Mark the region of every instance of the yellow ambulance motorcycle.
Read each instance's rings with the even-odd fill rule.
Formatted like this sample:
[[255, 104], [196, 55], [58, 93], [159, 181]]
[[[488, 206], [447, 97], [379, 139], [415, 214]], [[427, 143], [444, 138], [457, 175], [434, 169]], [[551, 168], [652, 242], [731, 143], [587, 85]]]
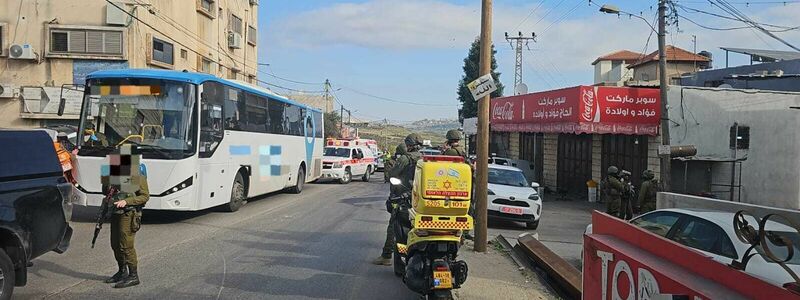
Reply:
[[467, 213], [470, 207], [472, 176], [470, 167], [461, 157], [447, 156], [424, 156], [417, 162], [413, 187], [405, 187], [400, 179], [391, 178], [390, 182], [404, 191], [398, 195], [392, 195], [390, 200], [396, 204], [393, 212], [396, 243], [393, 265], [395, 274], [401, 277], [408, 288], [430, 299], [452, 299], [451, 290], [459, 288], [466, 280], [468, 269], [466, 262], [456, 259], [463, 232], [473, 228], [473, 218]]

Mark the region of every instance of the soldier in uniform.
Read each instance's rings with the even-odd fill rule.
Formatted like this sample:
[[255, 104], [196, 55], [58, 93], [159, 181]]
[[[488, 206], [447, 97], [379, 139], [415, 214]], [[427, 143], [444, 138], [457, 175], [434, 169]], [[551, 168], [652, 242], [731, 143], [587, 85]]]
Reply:
[[141, 227], [142, 210], [149, 198], [149, 192], [146, 167], [140, 163], [141, 156], [131, 144], [125, 144], [120, 149], [121, 155], [112, 156], [109, 177], [103, 179], [104, 193], [110, 187], [115, 187], [119, 192], [113, 196], [113, 207], [111, 221], [111, 235], [110, 242], [119, 268], [117, 273], [104, 281], [108, 283], [115, 283], [114, 288], [123, 288], [138, 285], [140, 282], [137, 269], [138, 265], [137, 255], [134, 246], [135, 235]]
[[[394, 177], [400, 179], [406, 188], [411, 188], [413, 183], [416, 163], [421, 157], [419, 150], [423, 144], [419, 134], [413, 133], [406, 137], [403, 144], [398, 145], [394, 165], [386, 171], [390, 177]], [[386, 237], [381, 256], [375, 259], [372, 263], [378, 265], [392, 265], [391, 259], [394, 247], [396, 247], [395, 242], [393, 223], [394, 214], [391, 215], [388, 226]], [[404, 188], [392, 186], [389, 192], [393, 194]]]
[[454, 129], [453, 130], [449, 130], [446, 134], [447, 141], [445, 146], [446, 146], [445, 152], [444, 150], [442, 155], [456, 156], [460, 156], [466, 158], [467, 154], [464, 150], [462, 146], [460, 146], [460, 141], [462, 138], [461, 131]]
[[624, 189], [621, 198], [620, 212], [619, 217], [624, 220], [628, 220], [632, 219], [634, 213], [633, 208], [639, 206], [636, 204], [635, 191], [631, 179], [631, 173], [626, 170], [622, 170], [620, 175], [621, 179]]
[[402, 143], [397, 146], [395, 150], [395, 154], [388, 159], [384, 162], [384, 172], [385, 182], [389, 182], [389, 180], [390, 176], [389, 176], [391, 168], [396, 164], [398, 156], [405, 155], [406, 153], [406, 147], [404, 143]]
[[660, 187], [657, 180], [655, 178], [653, 170], [645, 170], [642, 175], [643, 182], [642, 183], [639, 190], [638, 200], [640, 207], [640, 213], [645, 213], [656, 209], [656, 194], [660, 191]]
[[614, 216], [619, 216], [621, 203], [622, 199], [621, 198], [624, 191], [624, 186], [619, 178], [619, 169], [615, 166], [610, 166], [607, 171], [607, 176], [602, 183], [602, 196], [607, 206], [606, 214], [607, 213]]

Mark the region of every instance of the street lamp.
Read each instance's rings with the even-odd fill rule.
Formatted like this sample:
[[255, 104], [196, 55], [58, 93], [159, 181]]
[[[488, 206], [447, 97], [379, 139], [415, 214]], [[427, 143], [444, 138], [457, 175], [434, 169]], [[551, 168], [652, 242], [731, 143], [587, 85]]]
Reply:
[[[659, 76], [659, 85], [661, 100], [661, 132], [662, 146], [667, 147], [670, 145], [669, 132], [669, 120], [667, 87], [666, 62], [666, 44], [665, 40], [666, 24], [666, 0], [658, 0], [658, 29], [654, 28], [647, 19], [640, 16], [625, 12], [620, 10], [616, 6], [606, 4], [600, 7], [600, 12], [611, 14], [624, 14], [641, 19], [658, 35]], [[667, 150], [666, 153], [659, 153], [661, 156], [661, 182], [665, 191], [670, 191], [671, 175], [671, 160], [670, 155]]]

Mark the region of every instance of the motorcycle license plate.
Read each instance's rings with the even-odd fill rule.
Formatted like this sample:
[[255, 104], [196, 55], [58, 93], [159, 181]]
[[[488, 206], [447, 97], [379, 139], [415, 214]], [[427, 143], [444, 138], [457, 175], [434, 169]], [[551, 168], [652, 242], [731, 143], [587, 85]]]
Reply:
[[501, 212], [511, 214], [518, 215], [522, 215], [523, 213], [523, 212], [522, 208], [508, 207], [506, 207], [504, 206], [500, 208]]
[[451, 289], [452, 287], [452, 276], [450, 271], [434, 271], [434, 289]]

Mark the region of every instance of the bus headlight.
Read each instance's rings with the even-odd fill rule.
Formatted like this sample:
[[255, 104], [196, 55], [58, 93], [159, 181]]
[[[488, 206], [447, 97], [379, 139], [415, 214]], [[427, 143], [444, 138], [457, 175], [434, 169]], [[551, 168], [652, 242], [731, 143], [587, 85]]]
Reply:
[[193, 177], [192, 177], [187, 178], [187, 179], [162, 193], [156, 196], [161, 197], [166, 196], [175, 193], [184, 189], [187, 188], [193, 184]]

